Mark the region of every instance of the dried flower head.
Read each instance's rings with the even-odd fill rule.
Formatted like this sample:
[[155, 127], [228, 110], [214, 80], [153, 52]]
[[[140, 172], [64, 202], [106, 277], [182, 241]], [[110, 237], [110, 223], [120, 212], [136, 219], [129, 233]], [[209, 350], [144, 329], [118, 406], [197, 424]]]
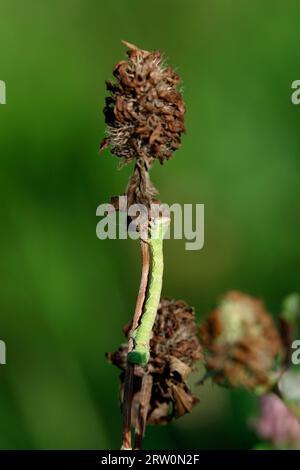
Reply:
[[181, 134], [184, 130], [184, 119], [185, 107], [180, 92], [176, 89], [181, 80], [171, 67], [166, 67], [162, 60], [160, 52], [150, 52], [140, 49], [136, 46], [123, 41], [128, 48], [128, 60], [121, 61], [115, 67], [113, 73], [116, 78], [116, 83], [107, 82], [107, 89], [112, 95], [106, 99], [106, 105], [104, 110], [107, 126], [107, 138], [105, 143], [112, 146], [112, 153], [128, 162], [135, 158], [142, 158], [150, 164], [155, 157], [162, 163], [171, 157], [174, 150], [178, 149], [181, 143]]
[[206, 351], [206, 366], [213, 376], [215, 382], [221, 385], [236, 387], [241, 386], [258, 392], [269, 389], [274, 383], [277, 362], [282, 353], [282, 346], [280, 338], [274, 326], [272, 318], [266, 311], [263, 303], [259, 300], [238, 292], [232, 291], [225, 296], [201, 327], [200, 332], [203, 346]]
[[148, 173], [152, 163], [156, 158], [162, 163], [171, 157], [173, 152], [181, 146], [181, 134], [185, 131], [184, 122], [185, 106], [181, 94], [177, 88], [180, 82], [180, 77], [171, 68], [164, 65], [160, 52], [150, 52], [140, 49], [136, 46], [123, 41], [128, 48], [128, 60], [123, 60], [116, 65], [113, 72], [116, 82], [106, 82], [110, 96], [106, 98], [104, 113], [107, 126], [106, 136], [101, 145], [101, 149], [110, 145], [113, 154], [123, 159], [123, 163], [127, 163], [135, 159], [135, 168], [126, 190], [129, 205], [136, 204], [142, 204], [149, 208], [157, 191], [151, 181]]
[[[178, 301], [162, 299], [158, 310], [156, 319], [153, 329], [153, 336], [151, 342], [151, 357], [146, 369], [138, 366], [135, 367], [134, 395], [132, 411], [132, 424], [136, 423], [138, 410], [141, 397], [142, 380], [145, 375], [151, 377], [151, 390], [149, 396], [147, 419], [148, 424], [166, 424], [174, 417], [180, 417], [191, 410], [198, 400], [191, 392], [186, 382], [189, 375], [195, 366], [195, 362], [202, 358], [202, 351], [197, 335], [194, 311], [183, 301]], [[127, 356], [127, 345], [119, 348], [116, 352], [108, 354], [109, 360], [122, 370], [120, 378], [123, 387]]]

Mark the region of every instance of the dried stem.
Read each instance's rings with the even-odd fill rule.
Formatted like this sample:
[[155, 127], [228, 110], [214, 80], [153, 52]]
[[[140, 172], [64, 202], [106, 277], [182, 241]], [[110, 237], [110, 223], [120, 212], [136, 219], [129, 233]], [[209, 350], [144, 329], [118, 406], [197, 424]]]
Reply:
[[131, 333], [135, 330], [139, 323], [142, 313], [143, 306], [145, 299], [148, 281], [149, 269], [150, 264], [149, 257], [149, 248], [148, 243], [141, 239], [140, 241], [142, 262], [142, 269], [140, 285], [139, 291], [138, 295], [134, 314], [130, 331], [129, 336], [129, 348], [133, 346], [133, 341], [131, 337]]
[[131, 450], [131, 410], [133, 395], [133, 389], [134, 369], [134, 365], [130, 364], [127, 364], [125, 375], [123, 394], [122, 406], [123, 424], [122, 441], [122, 445], [121, 450]]
[[[124, 388], [122, 406], [123, 420], [122, 449], [131, 449], [131, 411], [133, 395], [133, 386], [135, 365], [128, 363], [125, 374]], [[129, 335], [128, 348], [128, 352], [131, 352], [134, 346], [131, 332], [134, 331], [139, 323], [140, 318], [142, 314], [143, 306], [146, 294], [149, 270], [149, 250], [148, 245], [144, 240], [140, 240], [142, 263], [142, 269], [140, 285], [135, 310]]]
[[150, 403], [153, 381], [153, 376], [146, 373], [143, 377], [142, 382], [140, 403], [138, 413], [136, 426], [135, 431], [135, 435], [134, 450], [140, 450], [142, 447], [143, 438], [144, 438], [147, 421], [147, 417]]

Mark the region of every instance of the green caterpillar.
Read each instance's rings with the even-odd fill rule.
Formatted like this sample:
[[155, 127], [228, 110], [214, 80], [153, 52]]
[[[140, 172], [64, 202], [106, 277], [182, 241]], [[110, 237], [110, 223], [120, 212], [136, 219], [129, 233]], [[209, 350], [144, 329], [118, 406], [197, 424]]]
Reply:
[[160, 299], [162, 287], [163, 269], [163, 239], [169, 225], [170, 219], [165, 217], [164, 217], [153, 220], [151, 232], [151, 237], [148, 243], [149, 243], [151, 259], [151, 269], [147, 293], [147, 296], [140, 324], [133, 332], [131, 336], [134, 342], [134, 348], [128, 355], [127, 359], [129, 363], [137, 364], [143, 366], [147, 364], [150, 358], [150, 341]]

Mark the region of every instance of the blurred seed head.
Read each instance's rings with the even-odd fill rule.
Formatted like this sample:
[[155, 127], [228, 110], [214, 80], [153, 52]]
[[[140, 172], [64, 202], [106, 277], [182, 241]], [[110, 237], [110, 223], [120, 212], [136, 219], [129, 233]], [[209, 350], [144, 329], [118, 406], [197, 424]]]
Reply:
[[283, 353], [281, 340], [276, 330], [271, 316], [265, 309], [264, 305], [260, 300], [238, 292], [233, 291], [226, 294], [215, 309], [200, 328], [200, 336], [205, 352], [206, 366], [213, 376], [215, 382], [221, 385], [232, 387], [243, 387], [258, 392], [262, 392], [271, 388], [277, 378], [276, 373], [278, 362]]

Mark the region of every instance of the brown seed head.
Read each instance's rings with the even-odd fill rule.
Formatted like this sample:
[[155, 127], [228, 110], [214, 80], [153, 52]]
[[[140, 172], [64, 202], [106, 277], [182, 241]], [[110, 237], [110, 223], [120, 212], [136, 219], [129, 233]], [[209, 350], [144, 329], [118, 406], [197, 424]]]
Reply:
[[257, 391], [268, 389], [274, 384], [276, 366], [276, 362], [282, 354], [282, 344], [270, 314], [266, 312], [264, 305], [261, 301], [239, 292], [232, 291], [225, 295], [216, 309], [210, 315], [200, 329], [200, 336], [206, 352], [206, 365], [208, 370], [212, 372], [215, 382], [227, 386], [236, 387], [240, 386]]
[[106, 100], [104, 111], [107, 127], [107, 137], [101, 146], [104, 147], [110, 144], [112, 148], [112, 153], [123, 158], [125, 163], [135, 158], [142, 158], [148, 166], [157, 158], [161, 163], [170, 158], [173, 152], [181, 146], [181, 134], [185, 131], [184, 124], [185, 106], [181, 95], [177, 88], [181, 78], [170, 67], [166, 67], [163, 63], [160, 52], [148, 52], [124, 41], [123, 42], [128, 48], [128, 60], [123, 60], [116, 65], [113, 72], [116, 79], [115, 83], [107, 82], [107, 88], [111, 95]]
[[[197, 335], [197, 329], [194, 312], [184, 301], [177, 301], [162, 298], [157, 314], [151, 342], [151, 357], [146, 370], [140, 367], [135, 366], [135, 391], [133, 403], [132, 423], [136, 423], [136, 415], [141, 387], [142, 378], [145, 374], [152, 375], [153, 381], [148, 416], [148, 423], [155, 424], [165, 424], [175, 417], [179, 417], [191, 410], [198, 400], [190, 391], [186, 382], [197, 361], [202, 358], [202, 350]], [[123, 386], [127, 355], [127, 346], [121, 346], [116, 352], [108, 354], [109, 360], [123, 371], [121, 375], [121, 385]]]

